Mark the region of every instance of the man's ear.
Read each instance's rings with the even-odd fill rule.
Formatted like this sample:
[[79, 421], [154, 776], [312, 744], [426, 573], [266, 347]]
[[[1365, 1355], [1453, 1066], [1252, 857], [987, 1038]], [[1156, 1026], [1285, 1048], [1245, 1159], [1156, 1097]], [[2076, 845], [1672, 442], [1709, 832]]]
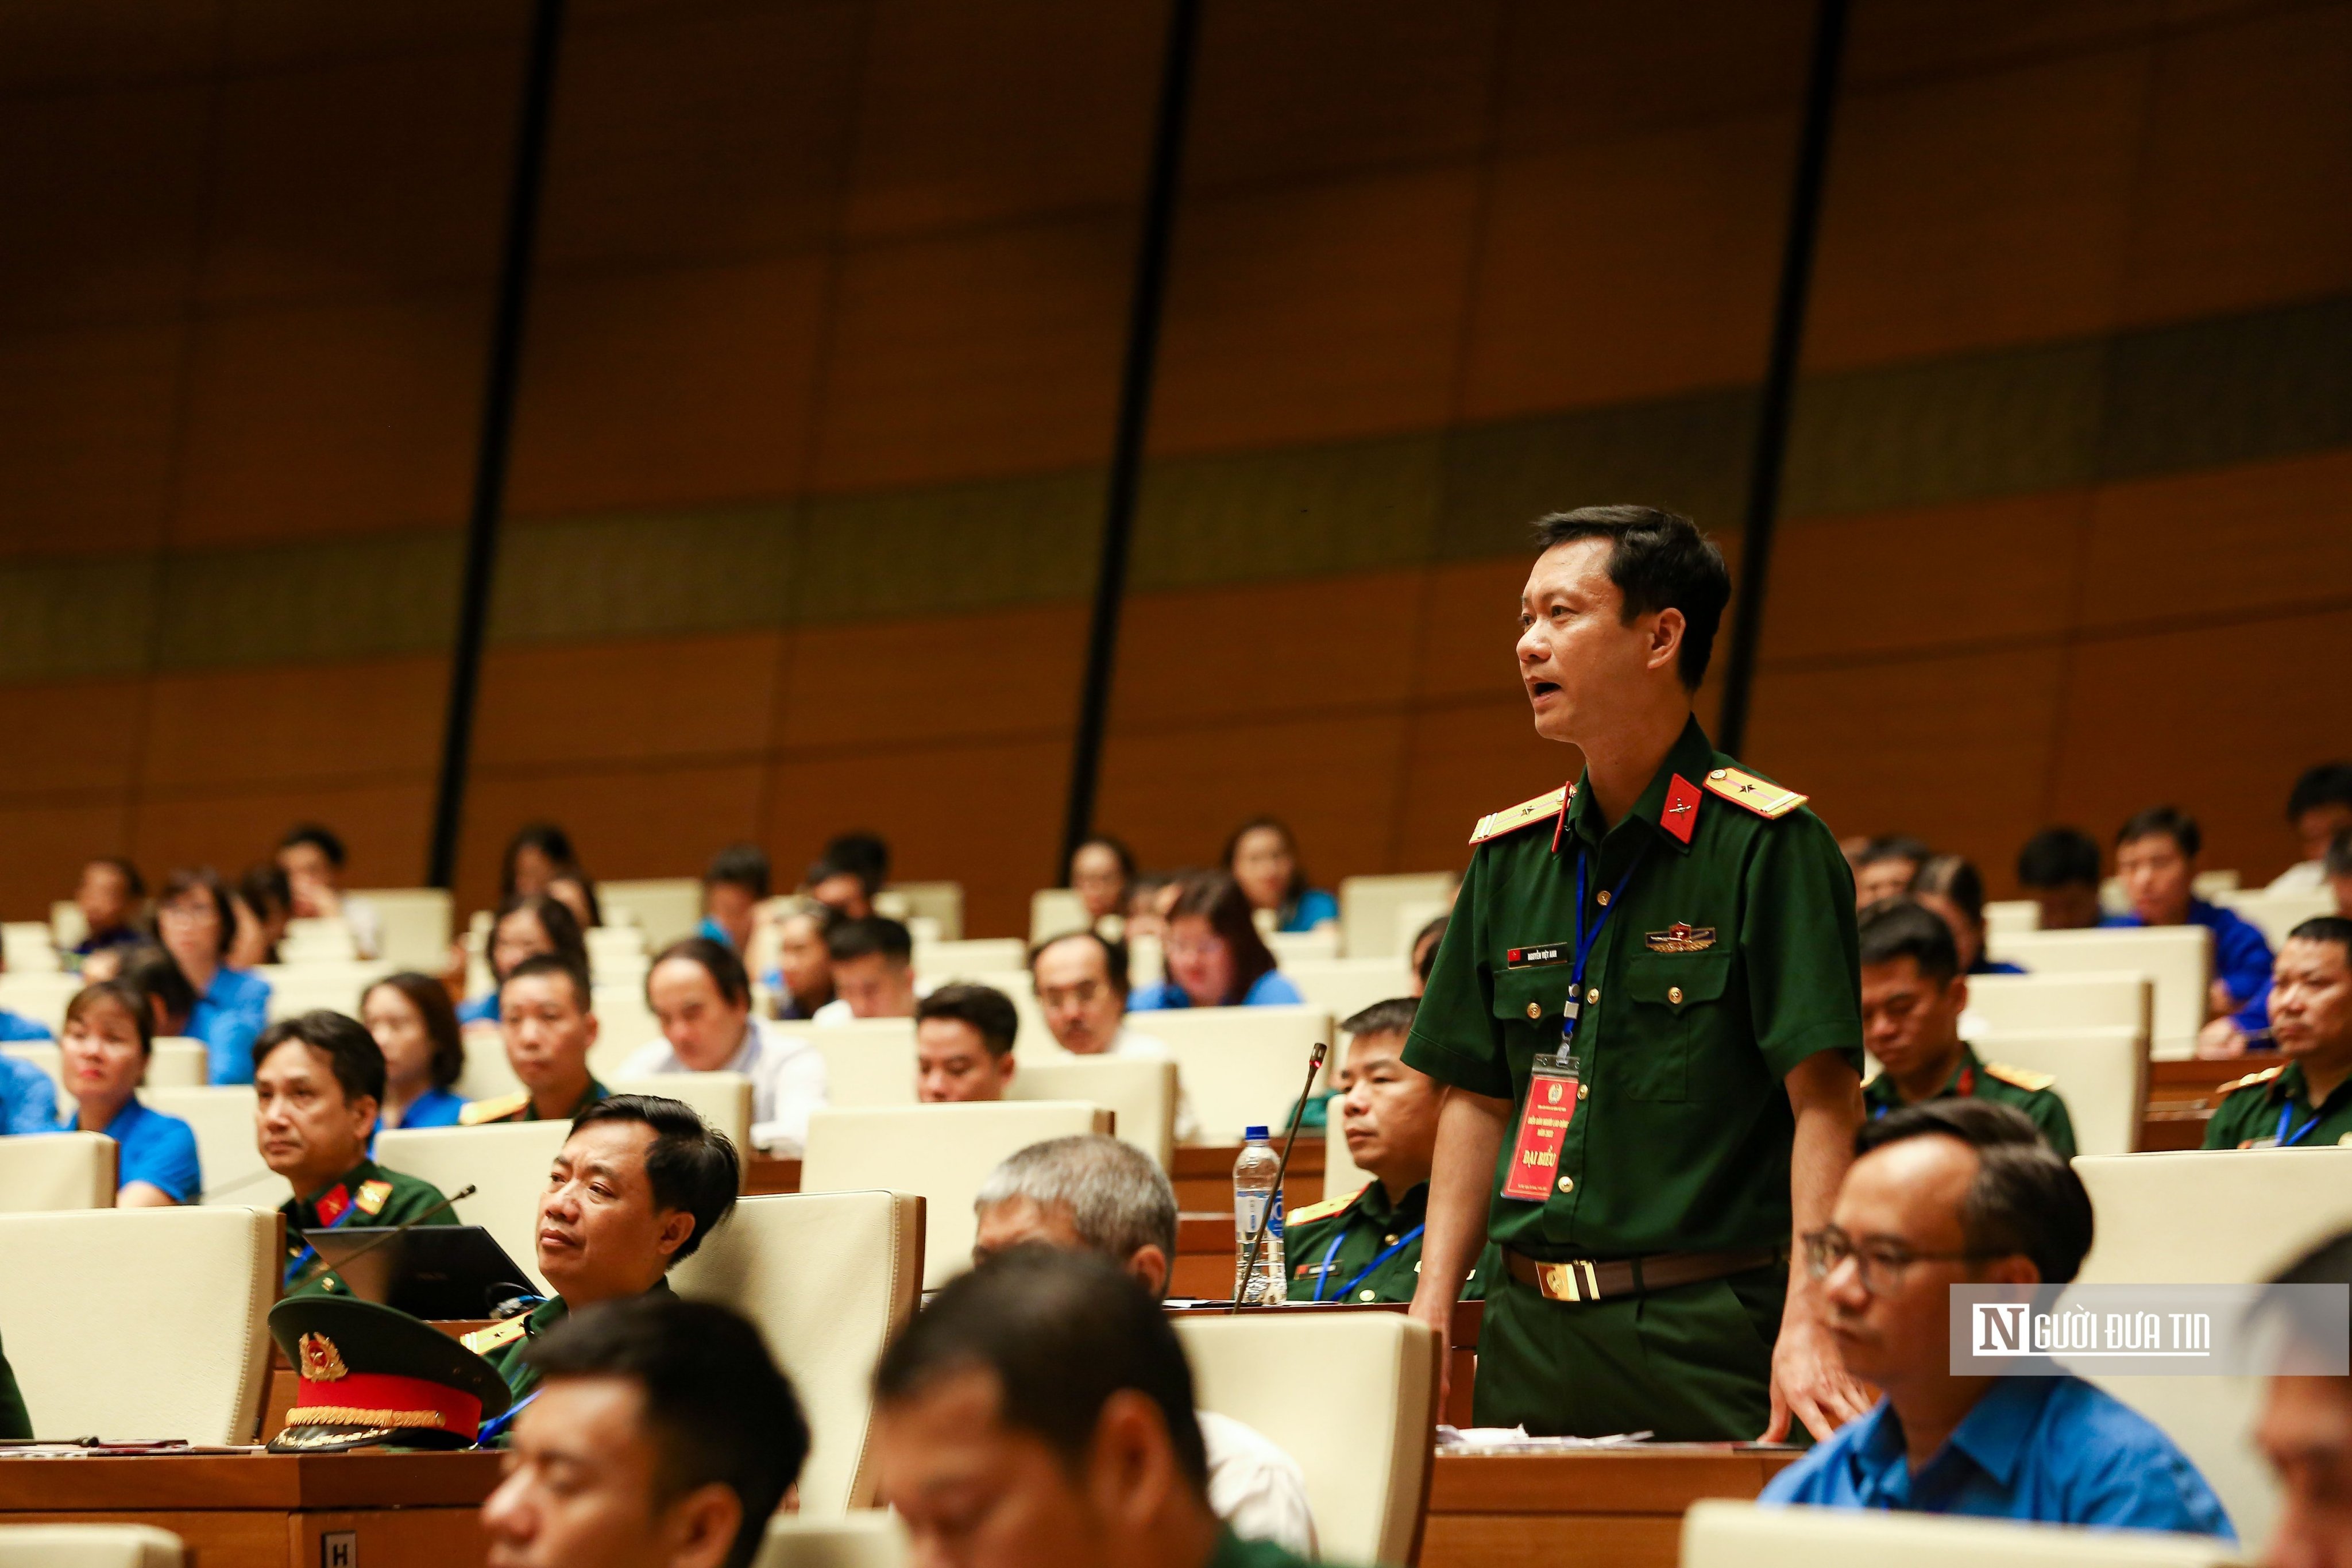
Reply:
[[599, 1037], [600, 1029], [600, 1020], [592, 1008], [584, 1016], [584, 1030], [587, 1046], [593, 1047]]
[[669, 1211], [663, 1220], [656, 1239], [656, 1245], [665, 1260], [674, 1257], [678, 1247], [683, 1247], [693, 1234], [696, 1220], [690, 1210], [681, 1208]]
[[1645, 668], [1675, 668], [1683, 638], [1687, 628], [1685, 616], [1680, 609], [1669, 606], [1657, 612], [1652, 626]]
[[2021, 1254], [2012, 1254], [1989, 1261], [1984, 1267], [1981, 1278], [1983, 1283], [2011, 1285], [2038, 1285], [2042, 1281], [2038, 1268], [2031, 1258]]
[[665, 1568], [719, 1568], [730, 1558], [742, 1519], [741, 1502], [732, 1489], [721, 1483], [710, 1481], [672, 1502], [665, 1513], [661, 1531]]
[[1018, 1067], [1017, 1059], [1009, 1050], [1001, 1060], [1001, 1082], [1009, 1085], [1013, 1080]]
[[1089, 1454], [1088, 1489], [1098, 1520], [1135, 1534], [1148, 1531], [1159, 1518], [1172, 1489], [1181, 1484], [1171, 1439], [1158, 1405], [1138, 1389], [1119, 1389], [1108, 1398], [1098, 1417]]
[[1129, 1254], [1124, 1265], [1127, 1271], [1140, 1283], [1155, 1300], [1165, 1297], [1171, 1282], [1171, 1262], [1166, 1253], [1156, 1244], [1147, 1243]]

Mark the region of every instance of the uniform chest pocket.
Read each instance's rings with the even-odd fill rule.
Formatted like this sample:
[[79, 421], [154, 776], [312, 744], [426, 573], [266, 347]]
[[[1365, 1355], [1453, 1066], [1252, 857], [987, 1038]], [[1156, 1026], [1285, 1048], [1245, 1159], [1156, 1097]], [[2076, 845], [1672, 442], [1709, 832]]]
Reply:
[[[1669, 954], [1641, 952], [1628, 956], [1622, 983], [1627, 1005], [1610, 1037], [1625, 1092], [1640, 1100], [1681, 1100], [1708, 1098], [1708, 1044], [1725, 1030], [1726, 993], [1731, 988], [1736, 952]], [[1622, 1040], [1629, 1047], [1621, 1058], [1613, 1047]]]

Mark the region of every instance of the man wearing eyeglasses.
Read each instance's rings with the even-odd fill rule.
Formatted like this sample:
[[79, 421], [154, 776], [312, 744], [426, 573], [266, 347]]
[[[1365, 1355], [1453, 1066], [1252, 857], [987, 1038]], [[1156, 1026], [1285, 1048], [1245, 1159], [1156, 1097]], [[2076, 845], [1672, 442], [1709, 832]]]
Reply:
[[[1091, 931], [1078, 931], [1047, 940], [1034, 950], [1031, 960], [1033, 984], [1048, 1030], [1064, 1050], [1081, 1055], [1114, 1055], [1167, 1060], [1173, 1053], [1160, 1038], [1139, 1033], [1128, 1026], [1129, 968], [1126, 944], [1111, 942]], [[1174, 1131], [1178, 1142], [1190, 1142], [1197, 1133], [1197, 1119], [1180, 1085]]]
[[1895, 1110], [1864, 1126], [1829, 1224], [1802, 1237], [1807, 1269], [1821, 1285], [1829, 1324], [1850, 1373], [1885, 1391], [1869, 1414], [1840, 1429], [1767, 1486], [1762, 1501], [1983, 1516], [2058, 1524], [2154, 1530], [2236, 1538], [2225, 1510], [2194, 1465], [2149, 1421], [2086, 1382], [2072, 1376], [1960, 1376], [1950, 1372], [1950, 1287], [1961, 1284], [2056, 1284], [2072, 1280], [2094, 1237], [2093, 1208], [2080, 1180], [2019, 1110], [1981, 1100], [1942, 1099]]

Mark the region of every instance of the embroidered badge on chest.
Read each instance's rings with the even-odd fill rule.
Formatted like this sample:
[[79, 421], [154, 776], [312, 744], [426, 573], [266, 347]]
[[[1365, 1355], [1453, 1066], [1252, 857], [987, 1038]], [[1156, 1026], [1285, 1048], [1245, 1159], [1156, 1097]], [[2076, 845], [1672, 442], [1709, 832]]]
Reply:
[[1686, 922], [1678, 921], [1664, 931], [1645, 933], [1645, 944], [1651, 951], [1664, 953], [1686, 953], [1701, 952], [1715, 946], [1717, 933], [1716, 928], [1695, 928]]
[[1572, 955], [1569, 943], [1549, 943], [1507, 949], [1507, 969], [1512, 970], [1567, 963]]

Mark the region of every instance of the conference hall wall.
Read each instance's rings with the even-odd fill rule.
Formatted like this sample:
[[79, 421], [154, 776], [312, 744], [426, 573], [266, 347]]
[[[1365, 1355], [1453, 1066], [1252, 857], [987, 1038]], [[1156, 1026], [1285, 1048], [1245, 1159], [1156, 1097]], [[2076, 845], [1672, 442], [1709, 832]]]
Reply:
[[[576, 4], [566, 41], [460, 879], [467, 901], [486, 899], [503, 836], [530, 815], [564, 819], [604, 876], [685, 872], [727, 838], [758, 837], [789, 868], [845, 826], [887, 831], [908, 876], [963, 879], [978, 931], [1015, 931], [1058, 839], [1164, 15], [1157, 7], [1057, 3]], [[1748, 752], [1850, 832], [1905, 826], [1976, 854], [2000, 882], [2016, 840], [2053, 816], [2105, 829], [2135, 805], [2170, 797], [2207, 817], [2215, 862], [2267, 873], [2290, 854], [2276, 808], [2294, 769], [2345, 748], [2352, 698], [2330, 678], [2352, 629], [2351, 6], [1861, 3], [1856, 7]], [[1733, 549], [1775, 284], [1811, 7], [1209, 1], [1100, 816], [1155, 863], [1203, 860], [1253, 811], [1290, 816], [1318, 877], [1456, 864], [1475, 815], [1559, 783], [1573, 759], [1530, 738], [1509, 662], [1527, 519], [1570, 501], [1651, 498], [1690, 509]], [[188, 3], [12, 9], [0, 23], [1, 210], [18, 242], [0, 255], [0, 710], [16, 761], [0, 783], [0, 910], [36, 913], [90, 849], [241, 866], [298, 813], [338, 822], [367, 882], [414, 881], [425, 858], [526, 13], [518, 4], [411, 5], [392, 16]]]

